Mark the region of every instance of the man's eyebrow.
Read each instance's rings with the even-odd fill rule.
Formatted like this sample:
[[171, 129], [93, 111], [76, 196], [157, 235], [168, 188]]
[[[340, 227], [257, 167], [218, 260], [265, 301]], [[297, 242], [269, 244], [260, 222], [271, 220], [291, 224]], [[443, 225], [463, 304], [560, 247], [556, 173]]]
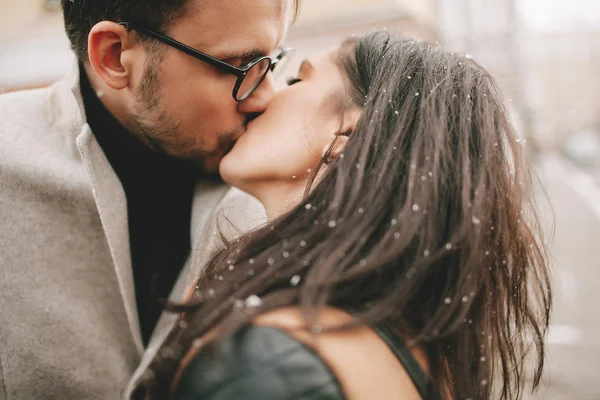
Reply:
[[252, 49], [252, 50], [237, 52], [225, 52], [218, 55], [215, 57], [221, 60], [227, 60], [240, 59], [250, 61], [263, 57], [267, 55], [264, 50], [258, 49]]

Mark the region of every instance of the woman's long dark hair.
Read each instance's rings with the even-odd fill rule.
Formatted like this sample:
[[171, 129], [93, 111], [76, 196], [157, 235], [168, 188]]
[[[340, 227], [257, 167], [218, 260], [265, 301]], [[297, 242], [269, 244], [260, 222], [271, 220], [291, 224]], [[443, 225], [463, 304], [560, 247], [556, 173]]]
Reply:
[[[150, 391], [162, 399], [167, 394], [183, 356], [197, 338], [219, 325], [227, 334], [250, 322], [255, 315], [284, 306], [299, 306], [304, 311], [308, 327], [314, 327], [319, 309], [328, 306], [354, 310], [355, 324], [386, 324], [427, 350], [433, 379], [441, 391], [456, 399], [521, 398], [525, 384], [524, 357], [533, 349], [535, 357], [532, 391], [539, 385], [544, 361], [544, 336], [548, 325], [551, 297], [547, 259], [531, 191], [531, 177], [520, 141], [513, 128], [493, 78], [473, 60], [428, 44], [380, 32], [344, 42], [338, 56], [340, 70], [347, 80], [347, 100], [364, 110], [341, 156], [331, 163], [300, 204], [283, 216], [225, 246], [212, 258], [199, 281], [199, 289], [188, 307], [180, 308], [182, 323], [165, 344], [176, 357], [159, 358], [152, 367], [155, 377]], [[263, 302], [250, 307], [243, 301], [257, 295]]]

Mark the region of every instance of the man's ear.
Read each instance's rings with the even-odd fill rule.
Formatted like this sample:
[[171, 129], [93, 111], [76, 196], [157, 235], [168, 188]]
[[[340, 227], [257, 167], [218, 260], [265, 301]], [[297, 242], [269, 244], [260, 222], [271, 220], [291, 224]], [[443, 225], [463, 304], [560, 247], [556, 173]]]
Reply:
[[124, 51], [130, 48], [133, 42], [126, 27], [120, 25], [109, 21], [103, 21], [96, 24], [91, 30], [88, 39], [88, 51], [89, 61], [94, 71], [102, 80], [107, 85], [111, 88], [117, 90], [123, 89], [128, 86], [130, 72], [123, 56]]

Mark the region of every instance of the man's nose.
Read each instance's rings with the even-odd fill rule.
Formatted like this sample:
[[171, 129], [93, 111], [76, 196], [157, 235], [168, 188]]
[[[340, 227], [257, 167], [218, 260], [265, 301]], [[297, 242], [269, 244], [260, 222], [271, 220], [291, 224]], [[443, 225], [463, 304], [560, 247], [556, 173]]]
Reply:
[[248, 98], [242, 101], [238, 105], [239, 112], [244, 114], [259, 113], [263, 113], [274, 96], [275, 92], [274, 82], [272, 73], [269, 72], [265, 77], [263, 81]]

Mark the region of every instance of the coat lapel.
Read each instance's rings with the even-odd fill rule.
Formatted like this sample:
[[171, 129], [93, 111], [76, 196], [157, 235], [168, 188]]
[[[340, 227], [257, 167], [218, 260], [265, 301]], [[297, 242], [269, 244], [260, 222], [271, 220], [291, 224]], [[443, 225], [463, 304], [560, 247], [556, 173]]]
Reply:
[[124, 305], [131, 333], [139, 352], [143, 353], [143, 348], [135, 295], [129, 243], [129, 230], [128, 225], [127, 202], [123, 188], [119, 180], [88, 125], [85, 124], [76, 142], [89, 177], [92, 189], [102, 224], [109, 246], [119, 284], [120, 292]]

